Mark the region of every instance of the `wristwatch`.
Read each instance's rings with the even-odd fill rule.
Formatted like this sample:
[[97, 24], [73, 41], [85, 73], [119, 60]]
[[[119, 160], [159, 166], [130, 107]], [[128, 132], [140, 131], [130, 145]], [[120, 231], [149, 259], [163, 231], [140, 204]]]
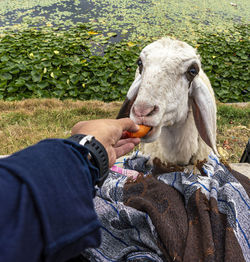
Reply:
[[109, 161], [107, 152], [103, 145], [91, 135], [76, 134], [72, 136], [67, 139], [70, 140], [80, 144], [88, 149], [90, 154], [90, 160], [99, 170], [99, 178], [97, 184], [100, 188], [102, 185], [109, 173]]

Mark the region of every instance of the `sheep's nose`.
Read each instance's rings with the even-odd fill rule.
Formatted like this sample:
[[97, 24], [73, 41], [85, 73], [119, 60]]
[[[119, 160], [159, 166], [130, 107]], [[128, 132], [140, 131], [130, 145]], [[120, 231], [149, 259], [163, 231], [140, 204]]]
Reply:
[[159, 110], [158, 106], [154, 105], [156, 106], [147, 105], [143, 104], [137, 104], [139, 105], [134, 105], [133, 110], [133, 114], [134, 112], [135, 116], [140, 117], [144, 117], [151, 116]]

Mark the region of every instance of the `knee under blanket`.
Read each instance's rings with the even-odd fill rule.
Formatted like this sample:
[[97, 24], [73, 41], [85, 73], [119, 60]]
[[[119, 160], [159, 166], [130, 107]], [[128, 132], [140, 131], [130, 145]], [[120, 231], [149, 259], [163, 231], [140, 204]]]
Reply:
[[99, 248], [86, 250], [82, 255], [90, 261], [155, 261], [159, 262], [166, 261], [206, 261], [228, 261], [250, 261], [250, 202], [249, 198], [250, 188], [249, 179], [233, 170], [229, 171], [215, 156], [210, 156], [208, 162], [202, 167], [207, 176], [196, 175], [191, 172], [174, 172], [161, 174], [157, 176], [148, 175], [146, 176], [140, 175], [136, 181], [128, 182], [126, 177], [120, 174], [111, 172], [94, 200], [96, 211], [102, 224], [102, 243]]

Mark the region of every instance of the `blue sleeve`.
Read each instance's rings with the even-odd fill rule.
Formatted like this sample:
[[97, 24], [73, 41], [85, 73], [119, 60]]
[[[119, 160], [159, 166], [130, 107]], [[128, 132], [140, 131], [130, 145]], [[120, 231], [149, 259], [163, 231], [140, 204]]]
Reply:
[[64, 261], [77, 255], [86, 248], [99, 246], [101, 240], [100, 229], [100, 224], [95, 213], [93, 203], [94, 191], [94, 183], [98, 176], [98, 171], [90, 162], [87, 158], [88, 151], [83, 147], [67, 140], [53, 139], [48, 140], [44, 140], [37, 144], [16, 153], [5, 159], [0, 159], [0, 261], [9, 262], [17, 261], [21, 262], [44, 261]]

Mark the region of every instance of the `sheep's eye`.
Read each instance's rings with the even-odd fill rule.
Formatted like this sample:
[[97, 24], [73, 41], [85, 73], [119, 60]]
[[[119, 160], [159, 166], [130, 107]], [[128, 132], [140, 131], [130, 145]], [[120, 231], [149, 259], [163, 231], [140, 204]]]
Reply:
[[140, 57], [137, 61], [137, 64], [139, 68], [139, 72], [141, 75], [143, 68], [143, 64], [141, 59]]
[[142, 66], [142, 61], [140, 57], [137, 61], [137, 65], [140, 66]]
[[186, 78], [187, 76], [188, 81], [192, 81], [194, 78], [199, 72], [199, 68], [197, 64], [192, 64], [188, 69], [186, 73]]
[[198, 72], [197, 72], [196, 68], [192, 68], [189, 70], [189, 74], [193, 76], [197, 75]]

